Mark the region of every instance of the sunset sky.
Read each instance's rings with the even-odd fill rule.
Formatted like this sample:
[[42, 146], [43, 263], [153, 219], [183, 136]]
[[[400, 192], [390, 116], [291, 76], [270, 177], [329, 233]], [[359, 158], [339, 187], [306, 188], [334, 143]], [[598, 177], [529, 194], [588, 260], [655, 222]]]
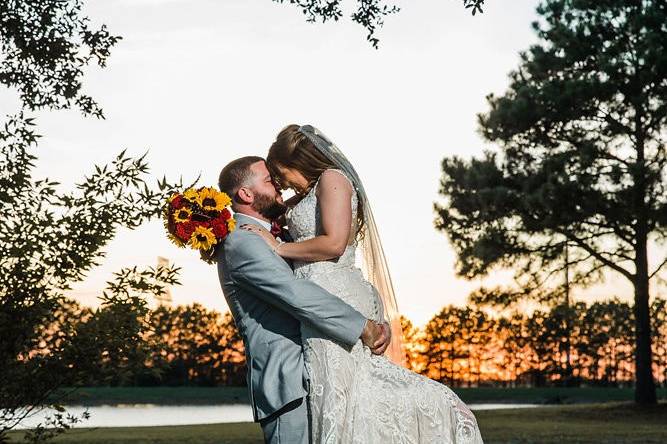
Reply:
[[[519, 52], [536, 40], [529, 24], [536, 19], [536, 0], [488, 0], [484, 14], [472, 17], [459, 0], [398, 1], [403, 11], [387, 19], [380, 33], [380, 50], [375, 50], [366, 42], [363, 28], [349, 22], [309, 24], [298, 9], [266, 0], [99, 0], [86, 2], [86, 11], [95, 23], [106, 23], [111, 32], [122, 36], [105, 69], [91, 68], [85, 80], [86, 90], [102, 104], [107, 120], [82, 117], [78, 111], [38, 112], [38, 131], [44, 136], [39, 146], [37, 176], [48, 176], [68, 188], [94, 170], [92, 165], [108, 163], [124, 148], [137, 157], [149, 149], [148, 161], [155, 176], [190, 181], [202, 173], [201, 184], [216, 185], [219, 170], [231, 159], [245, 155], [265, 155], [277, 132], [288, 123], [313, 124], [334, 140], [353, 162], [364, 181], [373, 206], [397, 292], [399, 309], [418, 325], [423, 324], [446, 303], [463, 304], [469, 292], [480, 285], [454, 276], [454, 254], [444, 235], [433, 228], [433, 203], [437, 198], [440, 162], [445, 155], [476, 156], [491, 148], [477, 133], [476, 113], [487, 110], [485, 95], [505, 91], [508, 72], [519, 64]], [[173, 288], [174, 303], [200, 302], [214, 309], [227, 310], [214, 267], [201, 262], [194, 251], [178, 249], [166, 240], [161, 221], [156, 220], [134, 231], [122, 230], [108, 248], [103, 264], [90, 272], [86, 280], [75, 285], [74, 297], [93, 305], [112, 272], [126, 265], [155, 265], [157, 256], [165, 256], [182, 268], [182, 286]], [[590, 298], [613, 294], [629, 298], [632, 289], [623, 280], [613, 279], [605, 285], [585, 291]], [[14, 92], [0, 92], [0, 112], [7, 114], [16, 112], [19, 103]], [[487, 284], [506, 281], [511, 272], [497, 272], [487, 280]]]

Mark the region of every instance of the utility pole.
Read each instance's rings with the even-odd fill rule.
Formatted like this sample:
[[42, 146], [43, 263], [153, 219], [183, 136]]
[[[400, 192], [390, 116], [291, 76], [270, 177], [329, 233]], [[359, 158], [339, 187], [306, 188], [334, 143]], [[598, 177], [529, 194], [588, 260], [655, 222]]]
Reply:
[[571, 315], [570, 283], [569, 272], [569, 259], [568, 242], [566, 239], [564, 248], [565, 256], [565, 280], [564, 285], [565, 301], [566, 313], [565, 311], [566, 327], [566, 342], [565, 346], [566, 350], [566, 365], [565, 384], [568, 385], [572, 377], [571, 350], [571, 332], [572, 328]]

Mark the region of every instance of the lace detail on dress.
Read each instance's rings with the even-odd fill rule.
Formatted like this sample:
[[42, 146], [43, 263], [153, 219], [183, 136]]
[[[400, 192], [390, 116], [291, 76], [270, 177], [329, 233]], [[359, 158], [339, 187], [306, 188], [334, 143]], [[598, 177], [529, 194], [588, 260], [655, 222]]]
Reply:
[[[352, 348], [324, 337], [313, 325], [302, 324], [305, 363], [310, 379], [309, 403], [311, 408], [313, 443], [383, 443], [483, 443], [474, 415], [452, 390], [444, 385], [394, 364], [384, 357], [374, 356], [359, 340]], [[377, 290], [365, 279], [361, 271], [355, 264], [356, 245], [350, 245], [342, 256], [334, 260], [315, 262], [295, 262], [295, 273], [297, 277], [313, 281], [352, 306], [368, 318], [378, 320], [381, 315]], [[288, 228], [295, 241], [307, 240], [321, 234], [320, 208], [315, 191], [319, 181], [300, 202], [287, 213]], [[357, 211], [357, 195], [353, 193], [352, 199], [353, 221]]]

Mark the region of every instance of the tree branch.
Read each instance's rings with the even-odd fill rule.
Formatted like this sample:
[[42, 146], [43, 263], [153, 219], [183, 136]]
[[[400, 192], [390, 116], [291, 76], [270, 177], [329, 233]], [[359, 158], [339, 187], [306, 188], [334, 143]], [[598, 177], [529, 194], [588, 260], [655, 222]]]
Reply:
[[659, 271], [666, 265], [667, 265], [667, 257], [665, 257], [665, 258], [661, 264], [649, 275], [649, 280], [656, 276]]
[[632, 240], [631, 235], [628, 237], [628, 234], [623, 232], [619, 226], [615, 224], [609, 224], [601, 222], [597, 222], [586, 220], [581, 223], [585, 225], [590, 225], [602, 228], [610, 229], [617, 236], [631, 247], [634, 248], [634, 243]]
[[564, 231], [556, 230], [565, 236], [575, 244], [589, 253], [598, 260], [624, 276], [629, 280], [632, 281], [634, 280], [634, 275], [630, 272], [623, 268], [606, 258], [600, 253], [587, 244], [582, 240], [568, 232]]

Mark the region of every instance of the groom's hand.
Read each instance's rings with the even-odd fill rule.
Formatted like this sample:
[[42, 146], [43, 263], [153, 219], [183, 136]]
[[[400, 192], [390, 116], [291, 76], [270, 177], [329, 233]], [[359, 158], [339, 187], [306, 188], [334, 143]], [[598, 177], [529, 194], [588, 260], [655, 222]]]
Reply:
[[389, 324], [385, 323], [379, 325], [382, 330], [382, 336], [376, 341], [375, 346], [372, 350], [373, 353], [377, 355], [382, 355], [386, 350], [390, 344], [391, 340], [391, 329]]
[[378, 324], [367, 319], [366, 324], [361, 336], [361, 339], [364, 344], [370, 348], [373, 354], [380, 355], [384, 353], [390, 342], [391, 338], [390, 330], [388, 324]]

